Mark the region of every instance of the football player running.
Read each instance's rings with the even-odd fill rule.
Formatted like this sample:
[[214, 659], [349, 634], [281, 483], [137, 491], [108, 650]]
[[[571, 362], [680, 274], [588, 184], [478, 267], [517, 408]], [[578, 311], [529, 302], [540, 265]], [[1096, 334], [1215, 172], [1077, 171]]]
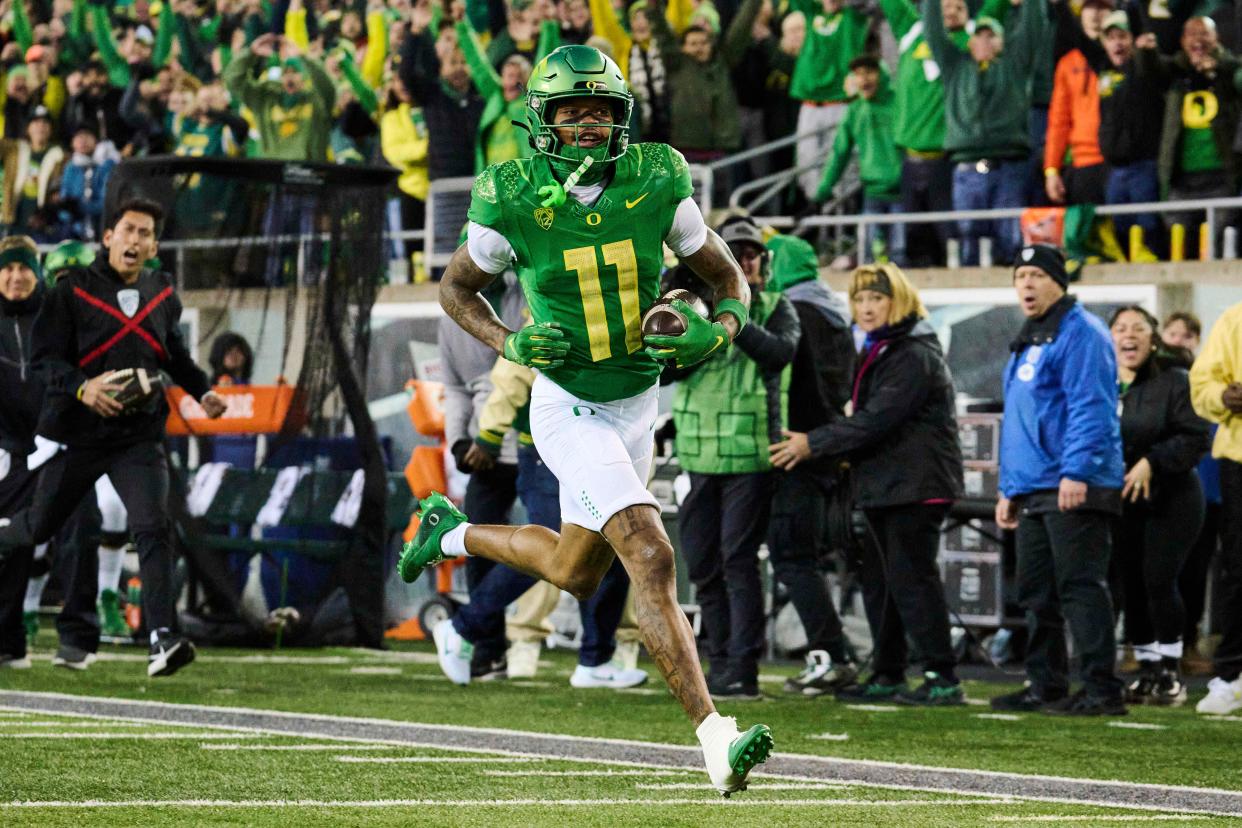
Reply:
[[[638, 624], [650, 654], [697, 730], [712, 784], [725, 795], [745, 788], [750, 769], [767, 759], [773, 743], [769, 728], [758, 724], [739, 734], [735, 719], [719, 716], [709, 696], [690, 626], [676, 599], [673, 548], [661, 522], [659, 506], [645, 487], [653, 456], [659, 373], [664, 359], [688, 367], [729, 346], [748, 318], [749, 291], [744, 276], [723, 242], [706, 225], [694, 200], [688, 167], [679, 152], [662, 143], [628, 145], [628, 130], [634, 99], [616, 64], [594, 48], [574, 45], [557, 48], [535, 67], [527, 85], [527, 115], [534, 157], [491, 166], [476, 179], [469, 214], [468, 241], [457, 250], [441, 279], [440, 303], [458, 325], [511, 361], [538, 369], [530, 404], [531, 433], [542, 458], [560, 482], [562, 525], [560, 534], [539, 526], [475, 526], [443, 496], [435, 493], [420, 503], [421, 527], [398, 561], [401, 577], [412, 582], [427, 567], [452, 556], [479, 555], [540, 577], [584, 600], [592, 594], [617, 554], [632, 578]], [[715, 291], [715, 319], [703, 319], [684, 303], [673, 303], [687, 317], [687, 330], [679, 336], [642, 336], [641, 315], [657, 300], [664, 242]], [[533, 323], [515, 332], [501, 322], [480, 292], [511, 265], [518, 271], [531, 311]], [[440, 660], [463, 657], [463, 644], [446, 625], [439, 625], [436, 644]]]

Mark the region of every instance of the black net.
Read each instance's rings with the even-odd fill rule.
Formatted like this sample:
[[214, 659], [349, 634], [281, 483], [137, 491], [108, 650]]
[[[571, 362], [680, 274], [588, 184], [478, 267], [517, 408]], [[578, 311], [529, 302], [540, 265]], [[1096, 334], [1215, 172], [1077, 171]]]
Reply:
[[[387, 493], [393, 486], [383, 448], [367, 406], [365, 383], [372, 310], [388, 262], [383, 235], [386, 197], [396, 173], [384, 168], [166, 157], [126, 161], [109, 180], [107, 215], [126, 199], [139, 195], [162, 203], [167, 215], [159, 254], [163, 268], [173, 274], [187, 312], [182, 323], [203, 365], [216, 339], [227, 332], [245, 339], [252, 354], [244, 384], [229, 389], [230, 435], [194, 416], [193, 406], [175, 406], [169, 433], [188, 432], [178, 446], [185, 497], [178, 526], [190, 566], [193, 599], [188, 625], [202, 636], [230, 639], [283, 637], [285, 642], [382, 644], [384, 552], [401, 514], [386, 514]], [[264, 615], [247, 612], [241, 597], [251, 559], [259, 555]]]

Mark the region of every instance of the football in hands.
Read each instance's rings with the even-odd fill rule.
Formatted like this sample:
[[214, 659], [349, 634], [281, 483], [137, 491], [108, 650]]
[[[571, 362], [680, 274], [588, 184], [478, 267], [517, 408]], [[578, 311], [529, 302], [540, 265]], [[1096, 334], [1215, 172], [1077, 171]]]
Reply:
[[160, 374], [143, 368], [128, 368], [107, 372], [103, 378], [106, 384], [120, 386], [120, 390], [109, 392], [110, 396], [122, 405], [126, 413], [142, 408], [163, 391], [163, 381]]
[[642, 335], [680, 336], [687, 331], [687, 320], [681, 311], [672, 306], [672, 301], [680, 300], [688, 304], [702, 317], [708, 318], [708, 307], [702, 299], [688, 290], [678, 289], [668, 292], [658, 299], [645, 313], [642, 320]]

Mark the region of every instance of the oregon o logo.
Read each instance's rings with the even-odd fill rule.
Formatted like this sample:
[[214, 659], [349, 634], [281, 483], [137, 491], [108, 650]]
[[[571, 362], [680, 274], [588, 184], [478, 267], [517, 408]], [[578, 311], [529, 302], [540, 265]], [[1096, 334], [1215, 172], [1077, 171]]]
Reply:
[[588, 90], [594, 90], [606, 88], [606, 84], [601, 81], [586, 81], [584, 85]]
[[588, 226], [596, 226], [600, 224], [602, 220], [602, 216], [597, 212], [592, 212], [587, 215], [585, 220]]
[[1210, 90], [1198, 90], [1185, 96], [1183, 100], [1182, 115], [1183, 125], [1190, 129], [1208, 129], [1219, 112], [1219, 102], [1216, 95]]

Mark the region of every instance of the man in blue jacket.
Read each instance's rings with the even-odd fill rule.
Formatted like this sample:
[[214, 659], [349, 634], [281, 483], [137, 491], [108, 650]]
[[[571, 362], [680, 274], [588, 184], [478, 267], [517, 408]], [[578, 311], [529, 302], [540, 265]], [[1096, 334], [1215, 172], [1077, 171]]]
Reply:
[[[1013, 281], [1026, 322], [1012, 346], [1004, 380], [1005, 411], [1000, 450], [1000, 495], [995, 518], [1001, 528], [1016, 529], [1018, 601], [1026, 611], [1029, 633], [1026, 666], [1030, 686], [992, 700], [992, 707], [1003, 710], [1041, 711], [1069, 715], [1124, 715], [1121, 683], [1114, 670], [1115, 646], [1111, 598], [1107, 582], [1110, 551], [1109, 516], [1120, 514], [1120, 493], [1124, 472], [1113, 347], [1106, 326], [1066, 293], [1068, 283], [1063, 252], [1051, 245], [1030, 245], [1019, 251]], [[1071, 696], [1064, 628], [1067, 619], [1080, 663], [1082, 688]]]

